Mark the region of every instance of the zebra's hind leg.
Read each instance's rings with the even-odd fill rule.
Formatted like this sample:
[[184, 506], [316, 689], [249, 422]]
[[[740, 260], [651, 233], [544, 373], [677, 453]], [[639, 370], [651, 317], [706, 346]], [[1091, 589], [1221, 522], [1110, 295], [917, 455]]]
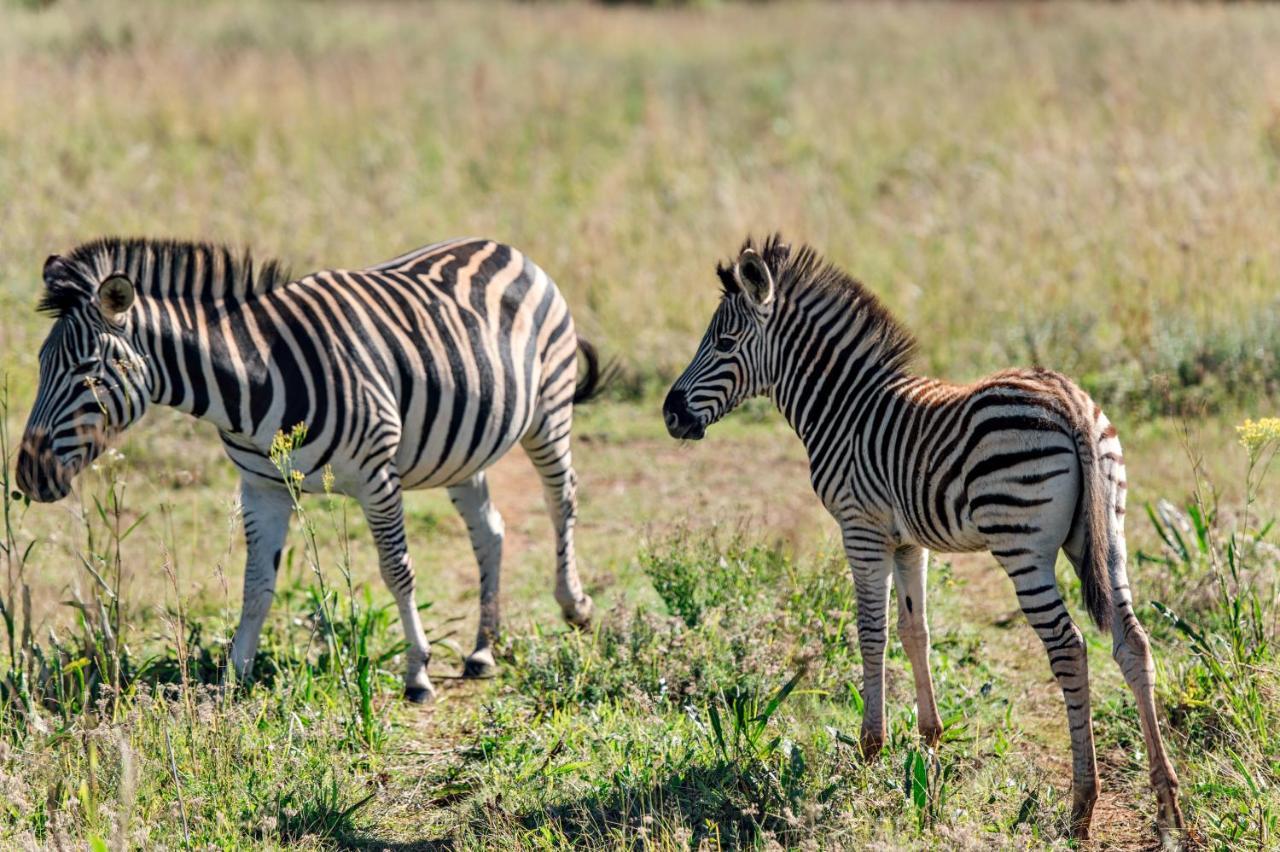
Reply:
[[388, 465], [370, 476], [367, 491], [359, 497], [377, 547], [382, 578], [392, 592], [397, 605], [408, 646], [406, 672], [404, 677], [405, 697], [413, 703], [425, 703], [433, 700], [435, 693], [427, 674], [427, 667], [430, 657], [430, 647], [422, 627], [415, 596], [415, 580], [405, 538], [402, 491], [398, 474]]
[[898, 632], [911, 665], [916, 694], [919, 730], [926, 744], [932, 746], [938, 743], [942, 734], [942, 723], [936, 706], [929, 662], [930, 640], [926, 609], [926, 584], [928, 551], [918, 546], [911, 545], [898, 548], [894, 554], [894, 580], [898, 601]]
[[480, 613], [475, 649], [467, 658], [464, 665], [464, 677], [486, 677], [492, 675], [496, 666], [492, 647], [498, 636], [500, 618], [499, 603], [499, 591], [504, 532], [504, 524], [501, 516], [490, 500], [487, 480], [483, 471], [463, 483], [449, 487], [448, 492], [451, 500], [467, 525], [472, 547], [478, 564], [480, 579]]
[[540, 414], [522, 440], [522, 445], [542, 480], [546, 505], [556, 532], [556, 575], [555, 598], [567, 622], [579, 629], [589, 626], [593, 609], [592, 599], [584, 592], [576, 567], [574, 535], [577, 513], [577, 476], [573, 468], [570, 442], [572, 407], [566, 403], [549, 414]]
[[1091, 720], [1090, 693], [1086, 646], [1082, 635], [1070, 617], [1057, 586], [1054, 568], [1058, 549], [1039, 551], [1014, 544], [993, 547], [992, 552], [1014, 582], [1020, 607], [1046, 649], [1051, 669], [1063, 693], [1067, 711], [1073, 759], [1071, 834], [1078, 839], [1087, 839], [1099, 785]]
[[[1154, 697], [1155, 668], [1148, 638], [1134, 611], [1126, 567], [1126, 551], [1122, 528], [1117, 530], [1116, 543], [1111, 555], [1110, 576], [1113, 606], [1112, 615], [1113, 654], [1135, 699], [1149, 765], [1149, 779], [1158, 801], [1157, 829], [1162, 841], [1169, 839], [1170, 832], [1184, 832], [1185, 826], [1177, 795], [1179, 782], [1173, 766], [1167, 755], [1159, 728]], [[1081, 556], [1068, 549], [1068, 556], [1078, 565]]]
[[1147, 636], [1130, 605], [1115, 607], [1113, 614], [1113, 656], [1119, 665], [1136, 700], [1141, 728], [1148, 756], [1150, 782], [1156, 794], [1159, 807], [1157, 829], [1162, 840], [1167, 839], [1171, 831], [1184, 832], [1185, 824], [1178, 801], [1177, 790], [1179, 781], [1165, 750], [1158, 724], [1154, 695], [1154, 664]]

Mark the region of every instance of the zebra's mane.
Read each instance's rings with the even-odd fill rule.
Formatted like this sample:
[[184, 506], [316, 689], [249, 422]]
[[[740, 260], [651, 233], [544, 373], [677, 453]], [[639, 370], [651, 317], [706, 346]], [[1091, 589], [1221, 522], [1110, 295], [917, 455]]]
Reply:
[[[894, 317], [873, 292], [842, 269], [824, 259], [813, 247], [806, 244], [795, 250], [783, 240], [781, 234], [775, 233], [758, 244], [748, 236], [739, 253], [748, 249], [756, 251], [768, 266], [780, 298], [790, 298], [809, 293], [830, 296], [862, 321], [863, 334], [874, 336], [884, 363], [894, 368], [905, 368], [914, 358], [918, 344], [913, 334]], [[734, 260], [726, 264], [718, 264], [717, 271], [725, 294], [737, 293], [740, 289], [734, 273]]]
[[125, 273], [140, 293], [157, 298], [176, 297], [201, 301], [228, 298], [243, 298], [269, 291], [291, 280], [288, 270], [275, 259], [256, 264], [248, 250], [238, 257], [228, 246], [206, 242], [137, 238], [104, 237], [79, 245], [64, 257], [50, 259], [59, 264], [59, 274], [48, 280], [37, 310], [56, 317], [64, 315], [93, 296], [98, 285], [111, 273]]

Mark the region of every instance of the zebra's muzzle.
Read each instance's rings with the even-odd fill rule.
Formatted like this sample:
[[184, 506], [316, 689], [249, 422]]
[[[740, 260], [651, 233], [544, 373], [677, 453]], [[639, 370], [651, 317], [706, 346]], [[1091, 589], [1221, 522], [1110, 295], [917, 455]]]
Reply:
[[47, 503], [63, 499], [70, 491], [75, 471], [59, 463], [52, 450], [52, 445], [46, 433], [25, 436], [19, 451], [16, 467], [16, 485], [21, 492], [37, 502]]
[[668, 394], [663, 407], [664, 422], [670, 435], [678, 439], [698, 440], [704, 437], [706, 428], [699, 418], [689, 409], [687, 397], [684, 391], [674, 389]]

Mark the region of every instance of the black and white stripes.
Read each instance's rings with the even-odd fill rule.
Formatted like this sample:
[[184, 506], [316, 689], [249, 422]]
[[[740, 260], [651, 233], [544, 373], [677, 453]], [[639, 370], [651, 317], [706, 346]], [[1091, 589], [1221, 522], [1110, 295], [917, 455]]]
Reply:
[[866, 289], [807, 247], [794, 253], [776, 237], [758, 247], [749, 240], [734, 263], [719, 268], [724, 295], [689, 366], [674, 384], [663, 407], [666, 424], [673, 437], [700, 439], [708, 427], [748, 396], [769, 394], [808, 450], [813, 488], [841, 527], [845, 550], [855, 579], [865, 680], [862, 743], [868, 754], [879, 750], [884, 742], [883, 672], [890, 587], [897, 588], [899, 632], [913, 670], [921, 732], [931, 745], [943, 734], [929, 672], [925, 585], [928, 548], [948, 552], [990, 550], [1012, 579], [1022, 610], [1041, 639], [1066, 701], [1074, 755], [1073, 829], [1086, 837], [1097, 790], [1085, 644], [1058, 591], [1054, 565], [1061, 549], [1080, 573], [1087, 608], [1098, 625], [1112, 628], [1114, 652], [1137, 701], [1163, 828], [1182, 828], [1174, 772], [1163, 748], [1154, 709], [1154, 668], [1145, 633], [1135, 617], [1127, 577], [1123, 525], [1126, 485], [1123, 457], [1115, 428], [1086, 394], [1064, 376], [1045, 370], [1009, 370], [963, 386], [915, 375], [908, 369], [915, 342]]
[[[135, 422], [151, 404], [168, 405], [216, 424], [228, 454], [242, 473], [242, 500], [248, 548], [244, 610], [231, 655], [240, 674], [248, 672], [274, 588], [275, 570], [291, 514], [291, 500], [269, 455], [275, 433], [305, 423], [306, 439], [292, 457], [306, 491], [321, 491], [326, 469], [335, 490], [360, 500], [378, 547], [381, 570], [397, 601], [410, 645], [406, 693], [419, 701], [432, 695], [424, 667], [430, 652], [417, 615], [401, 498], [403, 488], [445, 487], [467, 523], [481, 572], [481, 618], [476, 649], [467, 662], [467, 674], [480, 674], [493, 667], [491, 645], [498, 628], [498, 586], [503, 532], [501, 519], [489, 500], [484, 470], [517, 443], [522, 444], [542, 477], [557, 536], [557, 599], [570, 622], [586, 624], [592, 606], [577, 577], [573, 546], [577, 491], [569, 444], [573, 404], [595, 393], [600, 375], [593, 350], [577, 337], [566, 303], [549, 276], [515, 249], [489, 240], [461, 239], [431, 245], [369, 269], [324, 271], [293, 280], [274, 262], [258, 266], [219, 247], [196, 243], [103, 239], [48, 259], [42, 308], [57, 318], [40, 354], [40, 389], [24, 437], [17, 470], [20, 488], [40, 501], [59, 499], [108, 438]], [[585, 354], [588, 375], [577, 385], [577, 352]]]

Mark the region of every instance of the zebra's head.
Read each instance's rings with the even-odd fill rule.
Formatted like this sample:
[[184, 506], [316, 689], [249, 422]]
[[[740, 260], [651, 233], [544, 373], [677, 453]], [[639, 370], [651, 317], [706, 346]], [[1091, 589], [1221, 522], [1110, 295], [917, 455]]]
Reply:
[[130, 339], [131, 312], [135, 299], [135, 285], [126, 273], [96, 265], [52, 256], [44, 266], [45, 292], [39, 309], [57, 317], [39, 353], [39, 388], [23, 437], [17, 461], [16, 482], [21, 491], [40, 502], [51, 502], [67, 496], [75, 476], [101, 453], [108, 438], [128, 427], [144, 413], [149, 400], [144, 369]]
[[665, 424], [671, 437], [696, 440], [703, 437], [708, 426], [718, 421], [745, 399], [767, 393], [773, 384], [766, 331], [775, 309], [776, 301], [775, 272], [788, 255], [790, 249], [775, 238], [763, 246], [763, 255], [748, 242], [731, 266], [719, 265], [717, 271], [723, 286], [722, 298], [690, 363], [668, 393], [663, 408]]

